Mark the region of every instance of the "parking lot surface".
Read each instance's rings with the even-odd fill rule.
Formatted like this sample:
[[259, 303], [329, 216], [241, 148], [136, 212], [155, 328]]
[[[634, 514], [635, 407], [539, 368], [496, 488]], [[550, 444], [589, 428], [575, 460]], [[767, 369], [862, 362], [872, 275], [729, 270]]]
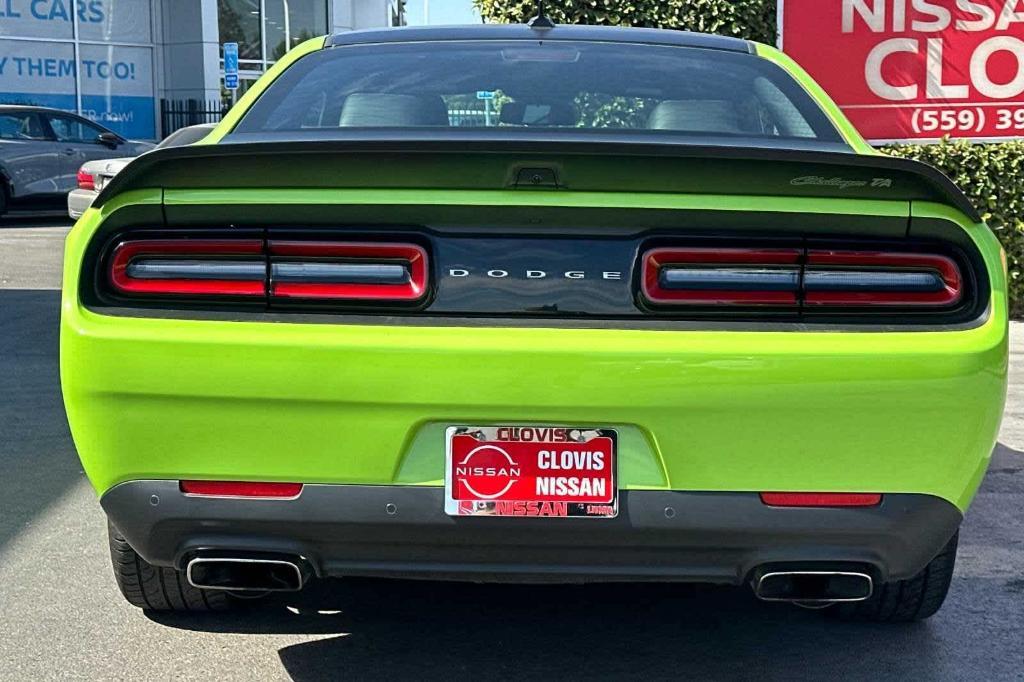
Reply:
[[793, 607], [758, 603], [746, 589], [674, 586], [509, 586], [381, 581], [334, 581], [233, 614], [197, 617], [146, 614], [124, 604], [114, 585], [106, 548], [105, 519], [80, 468], [64, 416], [57, 372], [60, 263], [65, 223], [43, 219], [17, 219], [0, 225], [0, 678], [16, 680], [59, 679], [481, 679], [807, 679], [994, 680], [1024, 679], [1024, 325], [1014, 325], [1010, 391], [1003, 430], [987, 477], [963, 527], [957, 571], [947, 605], [929, 622], [907, 626], [842, 624]]

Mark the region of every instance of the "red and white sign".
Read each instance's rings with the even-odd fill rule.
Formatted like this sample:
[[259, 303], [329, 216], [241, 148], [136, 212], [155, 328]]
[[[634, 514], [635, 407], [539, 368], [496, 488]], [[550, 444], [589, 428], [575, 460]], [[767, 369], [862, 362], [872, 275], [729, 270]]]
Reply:
[[936, 139], [944, 136], [999, 139], [1024, 136], [1024, 0], [779, 0], [780, 40], [783, 50], [808, 71], [838, 104], [865, 138], [874, 141]]
[[615, 433], [609, 430], [550, 426], [496, 426], [492, 427], [449, 427], [447, 434], [446, 494], [446, 513], [459, 516], [611, 517], [617, 514], [615, 479]]

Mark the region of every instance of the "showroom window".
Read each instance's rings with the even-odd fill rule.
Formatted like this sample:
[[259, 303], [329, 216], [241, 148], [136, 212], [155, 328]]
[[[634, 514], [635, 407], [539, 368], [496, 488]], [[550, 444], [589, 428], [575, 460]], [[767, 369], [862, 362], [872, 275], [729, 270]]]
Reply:
[[247, 75], [257, 76], [278, 59], [289, 49], [305, 40], [328, 33], [328, 0], [218, 0], [219, 37], [221, 44], [236, 41], [239, 45], [239, 59], [242, 79], [246, 80]]
[[323, 35], [328, 32], [327, 21], [327, 8], [324, 0], [264, 0], [265, 12], [265, 37], [267, 58], [268, 62], [275, 61], [281, 57], [291, 48], [310, 38]]
[[262, 62], [261, 33], [260, 26], [260, 12], [261, 0], [219, 0], [218, 7], [218, 20], [220, 39], [220, 43], [233, 42], [238, 43], [240, 60], [257, 61]]

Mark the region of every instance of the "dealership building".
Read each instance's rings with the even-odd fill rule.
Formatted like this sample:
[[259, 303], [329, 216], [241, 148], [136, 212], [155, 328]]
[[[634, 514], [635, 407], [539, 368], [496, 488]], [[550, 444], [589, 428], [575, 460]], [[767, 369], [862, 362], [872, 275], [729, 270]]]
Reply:
[[[0, 0], [0, 103], [32, 104], [76, 111], [130, 138], [157, 139], [177, 125], [171, 114], [192, 110], [202, 114], [236, 98], [289, 48], [306, 39], [332, 32], [404, 24], [401, 0]], [[239, 90], [224, 90], [222, 44], [231, 42], [239, 44]]]

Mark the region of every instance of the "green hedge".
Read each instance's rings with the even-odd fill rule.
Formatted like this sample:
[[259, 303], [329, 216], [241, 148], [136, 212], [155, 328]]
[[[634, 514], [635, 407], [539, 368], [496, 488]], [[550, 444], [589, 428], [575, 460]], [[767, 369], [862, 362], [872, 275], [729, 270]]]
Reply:
[[[884, 153], [920, 160], [936, 166], [952, 178], [969, 196], [1007, 250], [1010, 273], [1010, 292], [1011, 312], [1016, 317], [1024, 316], [1024, 141], [992, 144], [973, 144], [962, 141], [948, 141], [939, 144], [890, 146], [882, 149]], [[547, 13], [558, 23], [626, 25], [698, 31], [741, 37], [772, 44], [776, 36], [776, 0], [546, 0]], [[473, 0], [487, 21], [523, 23], [536, 13], [537, 0]]]
[[[570, 23], [592, 25], [632, 26], [688, 30], [734, 36], [774, 43], [775, 39], [776, 8], [774, 0], [546, 0], [544, 4], [548, 15], [557, 23]], [[536, 14], [537, 0], [473, 0], [488, 22], [523, 23]]]
[[943, 171], [967, 194], [1006, 249], [1010, 277], [1009, 292], [1011, 315], [1017, 318], [1024, 316], [1024, 142], [1018, 141], [987, 144], [974, 144], [961, 140], [925, 145], [895, 145], [883, 148], [882, 152], [929, 163]]

